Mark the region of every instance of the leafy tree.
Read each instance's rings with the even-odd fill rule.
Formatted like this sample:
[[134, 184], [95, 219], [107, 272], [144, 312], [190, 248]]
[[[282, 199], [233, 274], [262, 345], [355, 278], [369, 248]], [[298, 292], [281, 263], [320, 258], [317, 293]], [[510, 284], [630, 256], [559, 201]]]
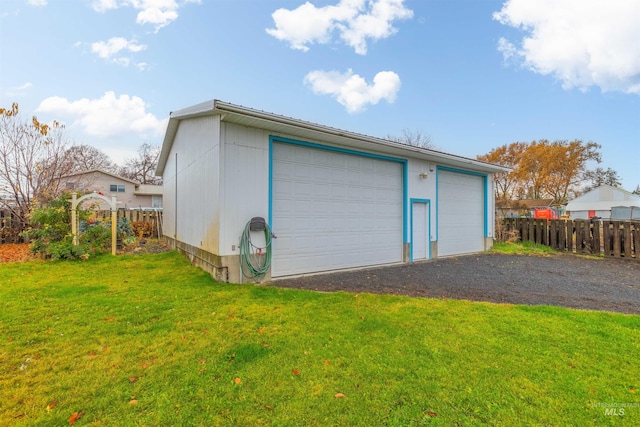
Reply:
[[559, 204], [565, 203], [570, 197], [578, 193], [584, 177], [587, 171], [587, 165], [593, 161], [598, 163], [602, 160], [599, 150], [601, 146], [594, 142], [557, 140], [552, 142], [544, 139], [528, 143], [516, 142], [493, 150], [486, 155], [478, 156], [479, 160], [487, 161], [509, 167], [513, 170], [504, 176], [496, 173], [496, 197], [500, 199], [527, 198], [532, 199], [553, 198], [554, 203]]
[[432, 141], [430, 136], [425, 134], [420, 130], [413, 131], [406, 128], [402, 130], [402, 135], [398, 137], [396, 136], [388, 135], [385, 139], [396, 142], [417, 147], [428, 149], [434, 149], [435, 147]]
[[158, 185], [162, 183], [162, 178], [155, 176], [155, 172], [160, 152], [160, 147], [145, 143], [139, 147], [137, 157], [131, 158], [126, 161], [124, 167], [122, 167], [119, 173], [120, 176], [136, 181], [142, 184], [154, 184]]
[[640, 195], [640, 184], [638, 185], [637, 185], [636, 189], [631, 193], [633, 194]]
[[[516, 142], [508, 145], [504, 145], [495, 149], [491, 150], [488, 154], [477, 156], [477, 160], [496, 164], [514, 169], [517, 167], [519, 161], [522, 157], [526, 147], [525, 143]], [[515, 198], [515, 193], [518, 187], [518, 183], [512, 172], [499, 172], [494, 175], [495, 185], [496, 199], [503, 201], [511, 200]]]
[[594, 142], [590, 142], [584, 143], [580, 140], [572, 141], [555, 141], [548, 146], [544, 155], [545, 161], [543, 171], [545, 178], [543, 183], [543, 187], [546, 193], [554, 199], [554, 203], [562, 204], [567, 202], [570, 196], [574, 196], [579, 193], [583, 181], [583, 177], [586, 172], [588, 163], [592, 161], [599, 163], [601, 162], [600, 145]]
[[13, 103], [11, 108], [0, 108], [0, 208], [9, 210], [22, 225], [26, 227], [28, 214], [35, 203], [47, 201], [59, 194], [60, 190], [59, 176], [64, 170], [66, 143], [64, 136], [64, 126], [56, 121], [49, 125], [39, 122], [35, 116], [29, 121], [21, 120], [17, 103]]

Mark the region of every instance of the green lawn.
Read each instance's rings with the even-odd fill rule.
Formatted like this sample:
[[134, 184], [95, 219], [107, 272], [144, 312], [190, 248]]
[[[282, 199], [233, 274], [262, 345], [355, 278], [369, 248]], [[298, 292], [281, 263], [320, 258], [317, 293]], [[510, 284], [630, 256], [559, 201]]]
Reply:
[[217, 283], [175, 252], [154, 255], [104, 256], [82, 262], [31, 262], [0, 265], [0, 425], [66, 426], [74, 412], [81, 416], [73, 425], [130, 426], [185, 426], [276, 425], [281, 426], [542, 425], [637, 425], [640, 421], [640, 367], [640, 316], [540, 307], [475, 303], [464, 301], [342, 293], [326, 294], [258, 286]]

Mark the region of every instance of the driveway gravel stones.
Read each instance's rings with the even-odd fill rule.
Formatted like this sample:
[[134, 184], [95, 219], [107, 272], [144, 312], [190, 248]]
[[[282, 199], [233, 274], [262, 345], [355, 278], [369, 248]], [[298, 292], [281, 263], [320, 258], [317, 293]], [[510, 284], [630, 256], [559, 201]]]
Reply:
[[369, 293], [403, 295], [415, 297], [448, 298], [501, 303], [560, 306], [570, 308], [640, 314], [640, 261], [619, 259], [597, 259], [566, 254], [549, 256], [506, 255], [502, 254], [483, 253], [479, 254], [439, 259], [417, 263], [282, 279], [271, 282], [272, 286], [330, 292], [343, 291], [357, 293]]

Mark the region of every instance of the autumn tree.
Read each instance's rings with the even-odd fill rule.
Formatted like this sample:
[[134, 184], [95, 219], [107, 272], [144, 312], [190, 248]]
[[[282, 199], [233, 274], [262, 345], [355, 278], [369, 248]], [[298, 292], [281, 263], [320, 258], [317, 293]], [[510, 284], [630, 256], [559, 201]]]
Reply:
[[405, 128], [402, 132], [401, 136], [396, 136], [388, 135], [385, 139], [392, 141], [404, 144], [427, 149], [434, 149], [435, 147], [432, 141], [430, 136], [425, 134], [420, 130], [415, 130], [415, 131]]
[[20, 224], [24, 227], [28, 222], [28, 215], [31, 208], [38, 202], [46, 202], [59, 194], [60, 188], [59, 177], [65, 161], [66, 144], [63, 125], [56, 121], [49, 125], [41, 123], [34, 115], [30, 121], [22, 120], [19, 114], [19, 108], [17, 103], [13, 103], [11, 108], [0, 108], [0, 208], [10, 211]]
[[580, 140], [574, 140], [572, 141], [555, 141], [549, 144], [545, 153], [545, 167], [543, 171], [545, 176], [543, 184], [545, 192], [554, 199], [554, 203], [563, 204], [580, 192], [580, 188], [584, 181], [584, 175], [587, 171], [588, 162], [601, 162], [600, 145], [590, 141], [586, 143]]
[[[523, 154], [526, 147], [525, 143], [516, 142], [511, 144], [502, 146], [491, 150], [488, 154], [477, 156], [478, 160], [504, 166], [513, 169], [517, 167], [519, 161]], [[498, 172], [494, 175], [496, 199], [500, 201], [505, 201], [515, 199], [515, 193], [518, 188], [518, 183], [512, 173], [508, 172]]]
[[155, 176], [155, 172], [160, 153], [160, 147], [145, 143], [140, 146], [137, 152], [137, 156], [126, 160], [125, 164], [121, 169], [119, 174], [124, 177], [138, 182], [142, 184], [153, 184], [158, 185], [162, 183], [161, 177]]
[[[552, 142], [544, 139], [528, 143], [515, 142], [505, 147], [493, 150], [488, 155], [478, 156], [479, 159], [511, 167], [512, 171], [505, 177], [496, 176], [496, 196], [523, 199], [531, 199], [552, 198], [555, 204], [567, 203], [568, 198], [578, 193], [590, 162], [601, 162], [601, 156], [598, 150], [602, 147], [594, 142], [557, 140]], [[503, 187], [507, 187], [511, 191], [505, 191]]]

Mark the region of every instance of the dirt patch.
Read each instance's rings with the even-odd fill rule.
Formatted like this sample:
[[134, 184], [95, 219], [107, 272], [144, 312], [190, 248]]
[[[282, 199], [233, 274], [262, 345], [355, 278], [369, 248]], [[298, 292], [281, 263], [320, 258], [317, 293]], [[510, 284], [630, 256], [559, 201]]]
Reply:
[[371, 293], [405, 295], [415, 297], [426, 297], [460, 299], [501, 303], [562, 306], [572, 308], [640, 314], [640, 262], [635, 260], [603, 259], [593, 259], [571, 255], [537, 256], [494, 254], [488, 253], [441, 259], [411, 264], [277, 280], [269, 284], [273, 286], [313, 290], [327, 292], [344, 291], [358, 293]]
[[123, 248], [117, 251], [118, 254], [152, 254], [165, 252], [171, 250], [167, 245], [165, 241], [160, 239], [138, 239], [134, 244], [128, 245], [124, 245]]

